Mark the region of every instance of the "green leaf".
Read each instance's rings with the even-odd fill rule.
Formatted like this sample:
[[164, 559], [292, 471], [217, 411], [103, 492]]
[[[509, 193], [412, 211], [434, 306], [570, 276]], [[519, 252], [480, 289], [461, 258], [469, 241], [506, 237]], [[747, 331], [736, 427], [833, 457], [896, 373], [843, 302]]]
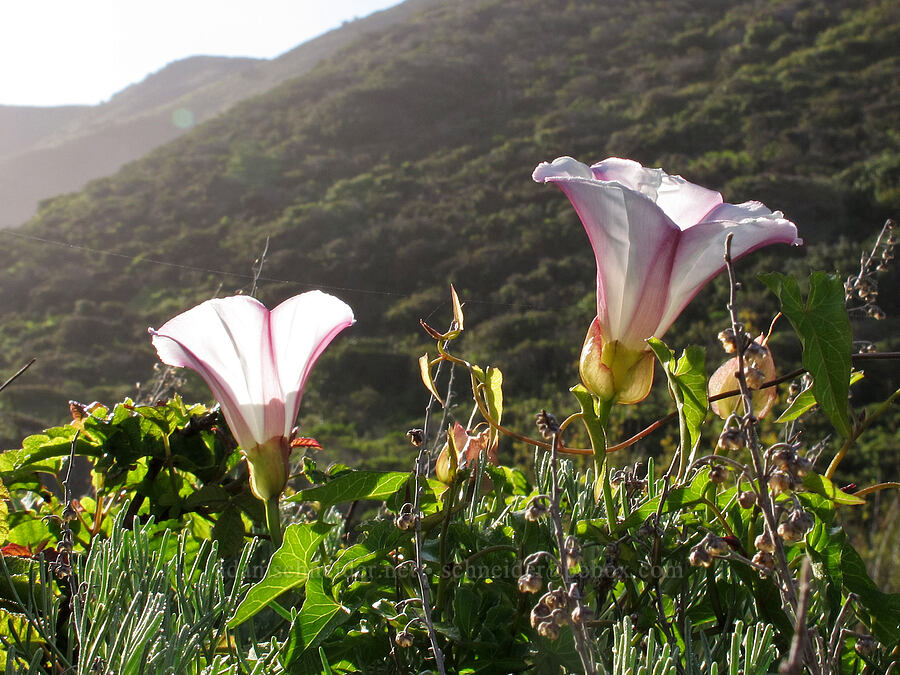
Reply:
[[317, 647], [340, 625], [350, 617], [350, 611], [337, 602], [324, 590], [324, 572], [320, 567], [310, 572], [305, 588], [305, 599], [298, 615], [292, 626], [285, 657], [288, 664], [300, 659], [309, 650]]
[[473, 638], [477, 631], [480, 602], [480, 596], [469, 586], [460, 586], [456, 591], [453, 601], [455, 623], [464, 637]]
[[858, 505], [865, 504], [865, 500], [856, 496], [842, 491], [828, 478], [819, 474], [810, 472], [803, 477], [803, 484], [809, 490], [839, 504]]
[[[813, 394], [811, 386], [801, 392], [775, 422], [778, 423], [783, 423], [795, 420], [807, 412], [816, 405], [816, 400]], [[855, 371], [851, 374], [850, 383], [851, 386], [865, 377], [863, 371]]]
[[406, 472], [353, 471], [341, 475], [322, 485], [300, 491], [286, 500], [291, 502], [302, 501], [318, 501], [323, 509], [337, 503], [361, 500], [385, 500], [403, 487], [410, 478], [410, 474]]
[[700, 439], [700, 429], [705, 419], [709, 406], [707, 394], [707, 382], [705, 360], [705, 350], [697, 346], [689, 346], [683, 351], [681, 356], [676, 360], [673, 352], [658, 338], [650, 338], [647, 342], [664, 368], [676, 405], [680, 420], [682, 420], [689, 434], [691, 451], [698, 446]]
[[223, 557], [235, 556], [239, 554], [243, 546], [245, 533], [244, 524], [239, 511], [236, 507], [229, 506], [220, 513], [212, 530], [212, 538], [219, 542], [219, 555]]
[[228, 622], [228, 626], [233, 628], [255, 615], [284, 592], [299, 585], [306, 583], [313, 566], [312, 562], [315, 551], [332, 525], [320, 522], [308, 524], [297, 524], [289, 526], [285, 531], [283, 544], [273, 556], [263, 579], [251, 588]]
[[780, 300], [783, 312], [789, 320], [800, 338], [803, 349], [802, 364], [813, 378], [812, 394], [839, 433], [846, 437], [851, 433], [848, 411], [848, 398], [851, 367], [851, 349], [852, 335], [846, 310], [843, 284], [837, 276], [813, 271], [809, 281], [809, 295], [804, 303], [797, 281], [791, 277], [775, 273], [764, 274], [759, 277]]

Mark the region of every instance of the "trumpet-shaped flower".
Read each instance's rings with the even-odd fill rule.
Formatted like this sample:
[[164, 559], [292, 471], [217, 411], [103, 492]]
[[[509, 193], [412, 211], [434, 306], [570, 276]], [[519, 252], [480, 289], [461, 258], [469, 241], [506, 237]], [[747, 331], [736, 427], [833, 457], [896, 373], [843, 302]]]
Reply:
[[252, 490], [261, 500], [268, 500], [282, 493], [287, 480], [290, 445], [304, 387], [313, 364], [335, 336], [354, 322], [352, 309], [339, 299], [319, 291], [311, 291], [288, 299], [271, 311], [253, 297], [238, 296], [209, 300], [169, 320], [159, 330], [149, 329], [159, 358], [168, 365], [192, 369], [202, 377], [220, 404], [229, 427], [248, 460]]
[[649, 393], [654, 361], [644, 341], [650, 337], [661, 337], [688, 303], [706, 283], [724, 269], [724, 241], [732, 233], [732, 258], [738, 258], [762, 246], [778, 242], [800, 244], [794, 224], [757, 201], [735, 205], [724, 203], [721, 194], [656, 169], [646, 168], [633, 160], [610, 158], [590, 167], [569, 157], [561, 157], [550, 163], [539, 164], [533, 174], [534, 181], [555, 184], [569, 197], [585, 228], [594, 251], [597, 267], [597, 316], [589, 329], [579, 365], [584, 384], [601, 399], [629, 403], [640, 401]]

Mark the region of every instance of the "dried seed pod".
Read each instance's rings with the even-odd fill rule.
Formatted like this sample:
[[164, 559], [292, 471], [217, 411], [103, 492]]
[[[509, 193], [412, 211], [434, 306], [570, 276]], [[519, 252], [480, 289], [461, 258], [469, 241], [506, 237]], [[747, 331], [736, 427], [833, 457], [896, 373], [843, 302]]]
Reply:
[[756, 504], [757, 500], [756, 493], [751, 490], [739, 492], [737, 499], [738, 503], [742, 508], [747, 509], [752, 508]]
[[689, 565], [696, 567], [709, 567], [712, 563], [712, 558], [708, 552], [703, 547], [697, 546], [691, 550], [688, 559]]
[[550, 640], [556, 640], [559, 636], [559, 628], [554, 621], [544, 621], [538, 626], [537, 630], [540, 635]]
[[537, 502], [532, 502], [525, 510], [524, 516], [527, 522], [536, 522], [542, 518], [547, 513], [548, 509]]
[[564, 548], [567, 553], [572, 554], [580, 554], [582, 549], [580, 543], [576, 537], [569, 535], [566, 539], [564, 543]]
[[532, 608], [530, 615], [530, 622], [533, 628], [537, 629], [539, 625], [546, 621], [550, 616], [550, 610], [541, 602], [540, 602]]
[[873, 637], [869, 635], [862, 635], [858, 637], [854, 646], [856, 652], [862, 656], [872, 656], [875, 652], [877, 644]]
[[551, 612], [551, 619], [555, 622], [557, 626], [563, 626], [567, 624], [569, 620], [569, 614], [565, 609], [561, 608], [557, 608]]
[[559, 432], [559, 425], [555, 417], [551, 414], [544, 410], [543, 410], [535, 416], [536, 425], [539, 431], [544, 438], [550, 438], [555, 434]]
[[424, 433], [423, 429], [418, 428], [409, 429], [409, 430], [405, 433], [410, 442], [414, 447], [420, 447], [424, 440]]
[[708, 554], [715, 557], [720, 557], [728, 555], [730, 552], [730, 548], [723, 538], [716, 536], [710, 536], [706, 538], [705, 549]]
[[810, 529], [811, 529], [814, 523], [812, 516], [806, 511], [802, 509], [797, 509], [790, 514], [789, 521], [801, 529], [804, 533]]
[[789, 491], [793, 488], [793, 480], [790, 475], [784, 471], [776, 470], [771, 474], [769, 481], [770, 486], [774, 494], [778, 494]]
[[571, 622], [576, 625], [593, 620], [594, 616], [594, 612], [588, 607], [579, 604], [571, 611]]
[[762, 370], [754, 366], [747, 366], [744, 370], [744, 374], [747, 385], [751, 390], [758, 390], [766, 380], [766, 375]]
[[710, 467], [709, 478], [712, 483], [719, 484], [723, 483], [727, 477], [727, 471], [724, 466], [716, 464]]
[[397, 528], [404, 531], [408, 530], [414, 526], [415, 522], [415, 516], [411, 513], [400, 513], [395, 518], [394, 523]]
[[797, 396], [801, 391], [801, 386], [799, 382], [795, 380], [790, 383], [789, 388], [789, 396], [792, 398]]
[[775, 559], [773, 554], [769, 552], [760, 550], [756, 553], [752, 559], [752, 562], [759, 566], [764, 568], [769, 571], [773, 570], [775, 566]]
[[779, 523], [777, 530], [778, 535], [786, 542], [793, 543], [801, 540], [804, 535], [804, 531], [797, 525], [789, 521]]
[[745, 443], [745, 433], [739, 428], [732, 427], [724, 429], [720, 435], [717, 443], [718, 447], [724, 450], [738, 450], [744, 447]]
[[813, 462], [807, 458], [798, 456], [791, 467], [791, 470], [798, 476], [803, 477], [813, 470]]
[[755, 341], [748, 341], [744, 357], [751, 365], [756, 366], [768, 356], [769, 352], [768, 348], [766, 346]]
[[734, 354], [737, 350], [737, 343], [734, 332], [732, 328], [726, 328], [719, 333], [717, 337], [721, 344], [724, 351], [728, 354]]
[[518, 579], [518, 590], [522, 593], [535, 593], [539, 592], [543, 584], [543, 579], [539, 574], [533, 573], [528, 573], [521, 575]]
[[772, 460], [776, 467], [785, 471], [789, 470], [796, 460], [796, 453], [791, 449], [782, 447], [774, 452], [772, 455]]
[[767, 530], [756, 537], [754, 543], [755, 547], [760, 551], [769, 553], [773, 553], [775, 550], [775, 542]]
[[414, 643], [414, 637], [410, 631], [404, 630], [399, 632], [398, 632], [395, 638], [395, 642], [399, 647], [403, 648], [407, 648], [411, 647]]
[[565, 563], [567, 568], [570, 572], [577, 568], [581, 563], [583, 558], [581, 552], [564, 552]]

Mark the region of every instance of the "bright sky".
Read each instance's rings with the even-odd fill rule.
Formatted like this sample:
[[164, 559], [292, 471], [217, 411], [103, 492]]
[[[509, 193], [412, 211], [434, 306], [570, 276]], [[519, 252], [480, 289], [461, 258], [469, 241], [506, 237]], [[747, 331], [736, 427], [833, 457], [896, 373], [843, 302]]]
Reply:
[[399, 3], [395, 0], [0, 0], [0, 104], [29, 105], [95, 104], [175, 60], [198, 54], [271, 58], [350, 20]]

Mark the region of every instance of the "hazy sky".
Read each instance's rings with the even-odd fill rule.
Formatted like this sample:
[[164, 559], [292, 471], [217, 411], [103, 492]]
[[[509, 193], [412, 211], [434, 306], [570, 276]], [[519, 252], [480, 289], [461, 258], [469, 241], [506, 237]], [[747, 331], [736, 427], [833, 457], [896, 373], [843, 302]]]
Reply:
[[205, 54], [271, 58], [344, 22], [401, 2], [393, 0], [0, 0], [0, 104], [27, 105], [96, 104], [172, 61], [192, 55]]

